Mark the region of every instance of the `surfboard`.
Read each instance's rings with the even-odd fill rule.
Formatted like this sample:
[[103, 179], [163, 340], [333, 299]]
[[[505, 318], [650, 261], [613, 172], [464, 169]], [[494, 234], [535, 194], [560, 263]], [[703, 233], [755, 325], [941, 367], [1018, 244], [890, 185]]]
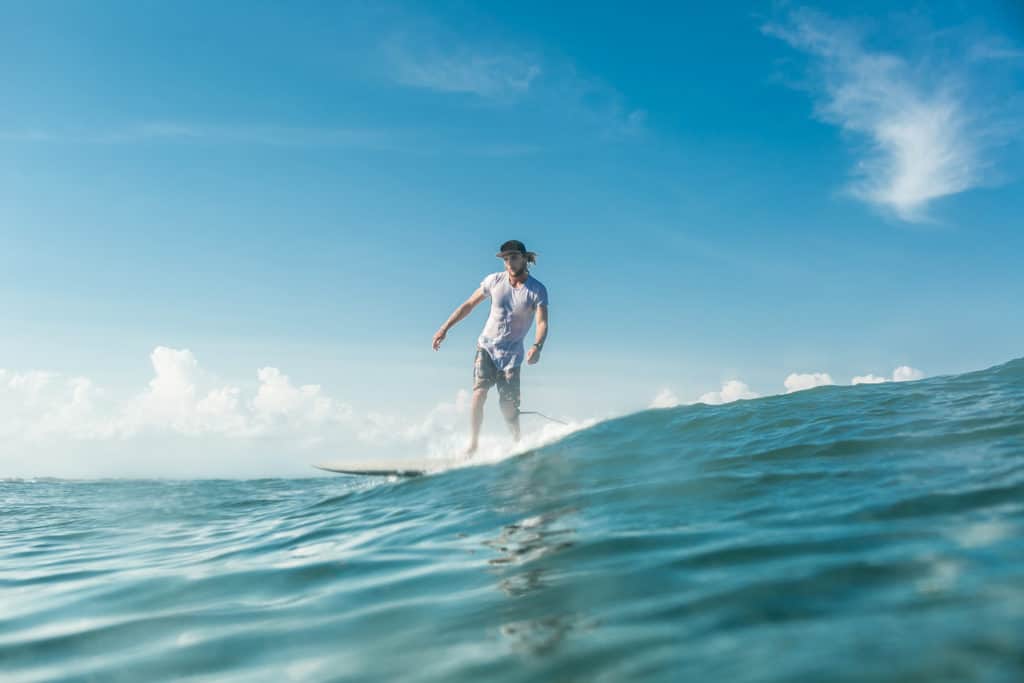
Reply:
[[360, 462], [356, 461], [340, 461], [317, 464], [312, 465], [317, 469], [341, 474], [371, 476], [387, 476], [410, 477], [420, 476], [449, 467], [455, 461], [426, 459], [418, 461], [391, 461], [385, 460]]

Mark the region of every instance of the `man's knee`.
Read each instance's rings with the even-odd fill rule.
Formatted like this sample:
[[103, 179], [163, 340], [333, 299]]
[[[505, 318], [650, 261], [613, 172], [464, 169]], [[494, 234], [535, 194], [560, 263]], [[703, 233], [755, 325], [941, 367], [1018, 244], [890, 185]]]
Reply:
[[502, 397], [499, 402], [501, 411], [506, 421], [513, 421], [518, 417], [519, 409], [516, 401]]
[[488, 393], [488, 388], [484, 387], [485, 388], [475, 388], [473, 391], [473, 401], [482, 403], [486, 400]]

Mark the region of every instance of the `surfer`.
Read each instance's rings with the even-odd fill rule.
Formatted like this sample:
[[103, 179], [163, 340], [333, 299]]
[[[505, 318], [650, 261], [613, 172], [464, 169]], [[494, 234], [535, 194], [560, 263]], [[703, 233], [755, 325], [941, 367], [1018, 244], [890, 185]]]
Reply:
[[[529, 273], [529, 264], [536, 263], [536, 253], [527, 250], [522, 241], [510, 240], [502, 244], [496, 256], [504, 260], [505, 270], [487, 275], [473, 294], [454, 311], [433, 337], [432, 348], [437, 351], [451, 328], [465, 317], [486, 298], [492, 298], [490, 314], [478, 340], [474, 366], [474, 378], [471, 414], [471, 439], [465, 454], [470, 455], [476, 451], [486, 398], [490, 387], [497, 386], [500, 409], [514, 440], [519, 441], [520, 371], [523, 360], [532, 365], [539, 362], [548, 329], [548, 297], [546, 287]], [[535, 342], [524, 355], [524, 340], [534, 320], [536, 324]]]

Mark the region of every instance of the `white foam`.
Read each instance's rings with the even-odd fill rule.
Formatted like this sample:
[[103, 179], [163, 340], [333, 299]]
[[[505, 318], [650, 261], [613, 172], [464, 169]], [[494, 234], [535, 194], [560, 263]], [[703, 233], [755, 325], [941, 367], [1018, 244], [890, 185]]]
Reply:
[[[436, 436], [428, 441], [427, 469], [431, 472], [495, 463], [553, 443], [577, 431], [593, 426], [599, 420], [592, 418], [579, 421], [571, 421], [566, 425], [549, 422], [545, 423], [533, 429], [523, 429], [518, 443], [512, 441], [509, 435], [481, 434], [477, 451], [471, 456], [466, 457], [462, 455], [468, 441], [468, 434], [463, 432], [451, 432]], [[436, 468], [430, 465], [436, 463]]]

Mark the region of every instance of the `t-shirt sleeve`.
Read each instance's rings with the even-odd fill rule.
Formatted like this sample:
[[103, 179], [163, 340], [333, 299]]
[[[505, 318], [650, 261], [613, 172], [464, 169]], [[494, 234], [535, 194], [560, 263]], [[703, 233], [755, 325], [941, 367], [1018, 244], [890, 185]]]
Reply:
[[536, 293], [535, 305], [548, 307], [548, 294], [546, 288], [542, 284]]
[[494, 279], [494, 275], [490, 274], [483, 279], [480, 284], [480, 288], [486, 299], [491, 296], [491, 287], [493, 283]]

